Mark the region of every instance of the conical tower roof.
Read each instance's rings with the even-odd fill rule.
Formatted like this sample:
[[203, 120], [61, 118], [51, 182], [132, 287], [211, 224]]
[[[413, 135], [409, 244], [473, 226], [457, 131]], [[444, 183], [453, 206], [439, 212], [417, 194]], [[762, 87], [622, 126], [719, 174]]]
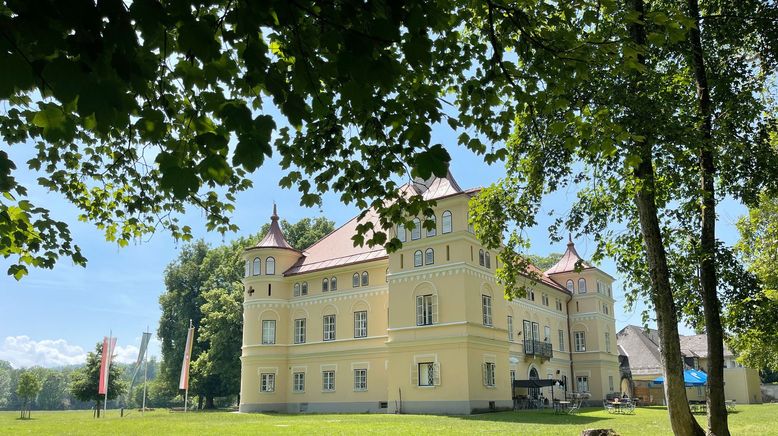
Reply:
[[575, 245], [570, 234], [566, 251], [557, 263], [545, 272], [548, 275], [561, 273], [575, 271], [576, 269], [576, 265], [580, 260], [582, 269], [587, 269], [593, 267], [582, 260], [575, 249]]
[[279, 223], [279, 217], [278, 217], [276, 205], [274, 203], [273, 208], [273, 213], [271, 217], [271, 221], [269, 230], [265, 237], [254, 247], [261, 248], [277, 248], [294, 249], [286, 240]]

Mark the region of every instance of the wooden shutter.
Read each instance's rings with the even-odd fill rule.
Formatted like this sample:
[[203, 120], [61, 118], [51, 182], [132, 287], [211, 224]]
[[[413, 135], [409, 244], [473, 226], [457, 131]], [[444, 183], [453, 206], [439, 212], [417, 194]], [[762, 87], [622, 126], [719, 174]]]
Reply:
[[433, 294], [435, 295], [432, 295], [432, 323], [434, 324], [438, 324], [438, 298], [437, 294]]
[[410, 373], [411, 385], [414, 386], [419, 386], [419, 375], [418, 364], [414, 363], [411, 363]]
[[433, 385], [438, 386], [440, 386], [441, 382], [441, 377], [440, 364], [436, 362], [434, 363], [433, 364]]
[[424, 309], [423, 307], [424, 301], [423, 296], [417, 296], [416, 299], [416, 311], [417, 325], [423, 325], [424, 321], [423, 316]]

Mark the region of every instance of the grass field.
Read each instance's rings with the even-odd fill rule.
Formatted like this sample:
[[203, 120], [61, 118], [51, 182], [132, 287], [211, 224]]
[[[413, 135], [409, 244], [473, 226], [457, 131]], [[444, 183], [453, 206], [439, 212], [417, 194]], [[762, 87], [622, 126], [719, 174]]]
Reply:
[[[142, 416], [136, 411], [121, 419], [118, 411], [110, 411], [106, 419], [93, 419], [91, 411], [32, 412], [32, 420], [18, 420], [18, 412], [0, 412], [0, 434], [67, 434], [72, 435], [91, 434], [151, 435], [155, 436], [229, 434], [302, 434], [311, 435], [350, 434], [405, 434], [422, 435], [475, 434], [496, 433], [528, 435], [579, 435], [583, 428], [612, 428], [622, 435], [634, 435], [647, 436], [671, 434], [666, 409], [658, 407], [637, 408], [635, 415], [611, 415], [600, 409], [586, 409], [578, 416], [555, 415], [548, 411], [540, 412], [529, 411], [492, 413], [472, 416], [451, 417], [416, 415], [345, 414], [309, 415], [243, 414], [224, 412], [210, 412], [174, 413], [159, 410]], [[733, 435], [778, 435], [778, 404], [738, 406], [738, 411], [730, 415], [730, 428]], [[704, 424], [705, 416], [698, 416], [699, 421]]]

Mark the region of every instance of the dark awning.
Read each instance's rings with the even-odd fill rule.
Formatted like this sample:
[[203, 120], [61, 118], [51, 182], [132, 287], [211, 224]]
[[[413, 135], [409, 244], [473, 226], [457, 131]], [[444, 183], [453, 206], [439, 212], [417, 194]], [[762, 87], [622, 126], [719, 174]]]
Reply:
[[538, 388], [556, 386], [554, 385], [558, 382], [561, 387], [565, 384], [562, 380], [546, 379], [532, 379], [530, 380], [514, 380], [513, 385], [514, 388]]

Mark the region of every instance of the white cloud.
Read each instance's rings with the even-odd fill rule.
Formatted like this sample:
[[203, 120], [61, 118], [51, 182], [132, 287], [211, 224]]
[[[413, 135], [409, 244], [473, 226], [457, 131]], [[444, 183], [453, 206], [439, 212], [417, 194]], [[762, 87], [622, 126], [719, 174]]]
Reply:
[[117, 344], [115, 348], [113, 361], [123, 363], [134, 363], [138, 357], [139, 347], [132, 345], [128, 345], [124, 347]]
[[81, 346], [68, 344], [65, 339], [48, 339], [37, 341], [33, 340], [27, 336], [7, 336], [0, 346], [0, 360], [9, 361], [15, 368], [33, 366], [54, 367], [58, 366], [84, 363], [86, 358], [86, 352]]

